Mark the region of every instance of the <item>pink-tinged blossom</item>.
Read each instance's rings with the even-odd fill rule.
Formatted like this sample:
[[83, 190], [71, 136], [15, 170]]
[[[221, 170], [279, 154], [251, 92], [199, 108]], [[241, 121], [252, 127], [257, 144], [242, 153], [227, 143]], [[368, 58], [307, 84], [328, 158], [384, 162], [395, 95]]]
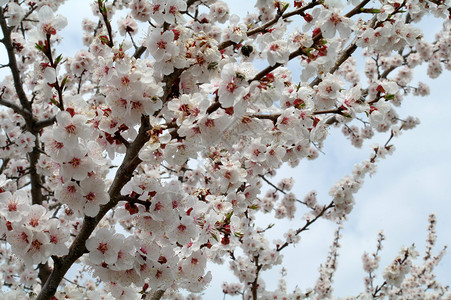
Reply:
[[206, 117], [205, 117], [200, 120], [198, 129], [193, 130], [196, 132], [200, 131], [202, 138], [203, 143], [206, 145], [210, 144], [215, 141], [219, 140], [227, 127], [229, 121], [226, 114], [222, 111], [218, 111]]
[[157, 61], [168, 60], [178, 55], [180, 50], [174, 42], [174, 31], [169, 30], [162, 32], [157, 29], [152, 30], [150, 28], [145, 42], [147, 49], [155, 59]]
[[163, 265], [155, 264], [149, 271], [148, 280], [149, 278], [149, 284], [151, 288], [156, 290], [163, 289], [167, 288], [172, 285], [175, 279], [174, 276], [173, 271], [169, 268]]
[[86, 215], [91, 217], [95, 217], [99, 211], [101, 205], [108, 203], [109, 199], [109, 195], [105, 190], [105, 185], [104, 181], [96, 178], [90, 178], [88, 177], [80, 182], [80, 185], [82, 197], [83, 198], [79, 200], [83, 203], [84, 201], [83, 211]]
[[37, 264], [46, 263], [50, 256], [50, 241], [49, 237], [47, 233], [38, 231], [34, 231], [31, 240], [29, 247], [26, 253], [22, 257], [25, 263], [30, 266]]
[[93, 167], [92, 159], [88, 155], [86, 148], [77, 147], [70, 150], [73, 150], [65, 156], [62, 163], [60, 172], [65, 182], [71, 178], [77, 180], [82, 180], [86, 178], [89, 172], [93, 171]]
[[315, 103], [315, 107], [319, 110], [323, 110], [331, 108], [334, 104], [339, 95], [339, 92], [342, 86], [342, 83], [337, 76], [331, 74], [327, 74], [326, 76], [318, 86], [317, 89], [317, 95]]
[[49, 220], [51, 216], [44, 207], [40, 205], [35, 204], [31, 206], [31, 207], [25, 218], [24, 217], [22, 221], [24, 225], [30, 228], [35, 232], [37, 231], [41, 231], [48, 226], [48, 220]]
[[295, 30], [289, 37], [288, 42], [288, 48], [290, 52], [294, 51], [300, 48], [301, 47], [311, 47], [313, 43], [313, 40], [311, 35], [306, 33], [300, 32], [299, 30]]
[[109, 60], [101, 56], [100, 55], [97, 59], [96, 63], [97, 63], [93, 71], [93, 79], [101, 85], [102, 85], [109, 81], [116, 72], [113, 66], [113, 60]]
[[64, 28], [67, 24], [67, 19], [61, 15], [57, 15], [55, 16], [53, 11], [49, 6], [45, 5], [40, 8], [38, 12], [38, 18], [40, 21], [40, 28], [41, 32], [44, 36], [49, 35], [53, 35], [57, 34], [58, 31]]
[[417, 258], [418, 254], [413, 245], [410, 248], [402, 249], [399, 255], [390, 265], [386, 266], [383, 273], [383, 277], [388, 284], [396, 287], [400, 287], [404, 280], [406, 276], [410, 271], [412, 264], [412, 258]]
[[152, 3], [151, 5], [150, 3], [150, 15], [153, 20], [157, 23], [159, 24], [163, 24], [164, 22], [164, 15], [165, 1], [163, 0], [153, 0]]
[[193, 218], [187, 216], [183, 216], [178, 222], [174, 222], [171, 226], [172, 228], [167, 232], [167, 236], [172, 240], [184, 245], [188, 244], [190, 241], [195, 239], [197, 235], [197, 229], [195, 226]]
[[30, 247], [33, 240], [33, 234], [32, 230], [23, 225], [17, 224], [17, 226], [13, 226], [13, 230], [7, 232], [7, 242], [11, 245], [13, 253], [15, 253], [21, 256], [25, 255]]
[[366, 48], [364, 47], [369, 47], [373, 44], [375, 40], [374, 29], [372, 28], [366, 28], [363, 32], [359, 37], [360, 38], [356, 41], [356, 45], [359, 47]]
[[12, 2], [8, 4], [8, 9], [5, 13], [5, 17], [7, 17], [8, 25], [11, 26], [15, 26], [19, 25], [26, 13], [26, 10], [16, 3]]
[[384, 100], [386, 99], [381, 99], [370, 107], [369, 118], [370, 124], [375, 127], [380, 124], [381, 124], [386, 120], [386, 116], [387, 112], [391, 109], [391, 105]]
[[[136, 288], [123, 286], [123, 285], [115, 283], [116, 282], [109, 282], [106, 286], [111, 293], [111, 294], [115, 299], [126, 300], [136, 300], [141, 298], [138, 295], [138, 291]], [[92, 297], [90, 297], [90, 299], [95, 299]]]
[[69, 151], [67, 146], [63, 143], [56, 140], [53, 135], [53, 130], [45, 130], [41, 137], [41, 141], [46, 143], [47, 147], [46, 146], [46, 150], [49, 156], [58, 161], [60, 161], [64, 158], [65, 158]]
[[240, 184], [244, 182], [245, 182], [246, 172], [245, 170], [241, 168], [241, 167], [238, 161], [234, 162], [223, 161], [223, 162], [220, 173], [221, 173], [221, 185], [225, 188], [230, 186], [228, 185], [233, 185]]
[[186, 11], [187, 7], [186, 1], [182, 0], [167, 0], [165, 4], [165, 8], [164, 19], [167, 23], [172, 24], [179, 23], [177, 24], [183, 23], [187, 22], [181, 13], [182, 11]]
[[[171, 224], [175, 221], [177, 217], [177, 213], [173, 208], [170, 200], [169, 195], [164, 195], [161, 193], [157, 193], [155, 197], [152, 199], [152, 203], [150, 207], [149, 211], [151, 218], [157, 221], [162, 222], [166, 225]], [[162, 225], [164, 224], [159, 224]]]
[[266, 163], [269, 167], [274, 168], [278, 168], [282, 164], [282, 160], [286, 153], [286, 152], [285, 148], [278, 146], [270, 146], [266, 151]]
[[422, 82], [419, 82], [417, 88], [414, 89], [414, 95], [424, 96], [428, 96], [430, 93], [430, 89], [428, 85]]
[[203, 251], [199, 250], [182, 260], [179, 269], [182, 273], [182, 276], [186, 278], [194, 278], [196, 279], [204, 274], [207, 262], [207, 257], [206, 255]]
[[37, 271], [33, 269], [27, 268], [20, 274], [20, 282], [27, 286], [32, 286], [36, 281], [38, 277], [38, 273]]
[[321, 30], [323, 37], [329, 39], [333, 39], [337, 31], [342, 39], [346, 39], [350, 37], [351, 31], [352, 20], [348, 18], [342, 16], [341, 11], [334, 9], [328, 10], [323, 10], [319, 17], [320, 22], [319, 26]]
[[336, 77], [334, 75], [328, 74], [318, 86], [318, 94], [321, 98], [332, 99], [336, 99], [338, 95], [338, 93], [341, 87], [340, 80]]
[[267, 57], [268, 61], [271, 66], [273, 66], [277, 63], [282, 64], [284, 64], [288, 62], [290, 52], [287, 46], [287, 42], [283, 40], [279, 40], [273, 42], [269, 44], [263, 53], [265, 53]]
[[135, 261], [135, 253], [134, 238], [131, 236], [126, 238], [121, 235], [116, 235], [116, 237], [119, 241], [120, 244], [117, 256], [117, 260], [111, 265], [111, 269], [116, 271], [127, 270], [132, 269]]
[[246, 73], [232, 64], [228, 64], [223, 67], [221, 74], [221, 78], [222, 80], [219, 86], [218, 93], [220, 103], [225, 107], [230, 107], [239, 101], [247, 92], [245, 87], [247, 86], [247, 80]]
[[177, 119], [176, 120], [177, 124], [181, 125], [183, 122], [187, 123], [191, 123], [195, 121], [195, 119], [205, 114], [207, 109], [209, 105], [209, 101], [204, 96], [199, 93], [191, 95], [184, 94], [168, 103], [168, 109], [171, 110]]
[[30, 199], [27, 193], [23, 190], [19, 190], [12, 194], [8, 191], [9, 192], [0, 193], [0, 215], [4, 217], [7, 221], [12, 222], [18, 222], [24, 217], [25, 217], [30, 209]]
[[220, 23], [224, 23], [228, 20], [229, 16], [229, 9], [227, 4], [223, 1], [217, 1], [211, 5], [210, 8], [210, 15], [214, 21], [218, 21]]
[[71, 61], [70, 69], [75, 75], [79, 76], [84, 72], [92, 69], [92, 65], [94, 64], [94, 56], [89, 52], [85, 50], [81, 50], [76, 53], [74, 57]]
[[69, 112], [63, 111], [57, 114], [56, 118], [58, 123], [56, 127], [54, 128], [53, 133], [54, 138], [59, 142], [70, 147], [73, 147], [77, 145], [79, 140], [77, 139], [80, 138], [86, 139], [91, 135], [91, 131], [87, 125], [87, 119], [84, 115], [78, 114], [71, 116]]
[[81, 211], [83, 207], [83, 201], [81, 201], [82, 197], [81, 189], [78, 184], [74, 181], [68, 181], [62, 185], [58, 186], [55, 191], [55, 195], [56, 199], [57, 199], [63, 203], [67, 204], [70, 208], [76, 211]]
[[236, 43], [240, 43], [242, 41], [247, 39], [247, 28], [245, 24], [241, 23], [239, 23], [240, 19], [239, 16], [235, 15], [231, 15], [230, 18], [230, 24], [225, 35], [225, 39], [229, 39]]
[[261, 141], [256, 140], [251, 144], [249, 146], [244, 152], [244, 156], [250, 160], [256, 162], [262, 162], [266, 160], [266, 153], [267, 147], [260, 142]]
[[152, 6], [149, 1], [141, 0], [133, 0], [131, 4], [130, 5], [132, 16], [136, 19], [140, 21], [145, 22], [149, 21], [149, 19], [152, 13]]
[[49, 241], [51, 246], [49, 251], [51, 255], [62, 256], [68, 254], [69, 247], [65, 244], [69, 238], [69, 232], [60, 221], [51, 218], [48, 222], [48, 228], [47, 232], [49, 237]]
[[121, 243], [120, 237], [116, 237], [111, 231], [106, 228], [100, 228], [93, 237], [89, 238], [86, 242], [86, 247], [89, 252], [88, 258], [93, 264], [100, 265], [103, 263], [109, 264], [113, 264], [117, 261]]
[[119, 32], [122, 36], [126, 35], [126, 33], [128, 33], [132, 35], [136, 35], [138, 32], [138, 25], [133, 17], [129, 15], [128, 14], [125, 18], [121, 18], [118, 22]]

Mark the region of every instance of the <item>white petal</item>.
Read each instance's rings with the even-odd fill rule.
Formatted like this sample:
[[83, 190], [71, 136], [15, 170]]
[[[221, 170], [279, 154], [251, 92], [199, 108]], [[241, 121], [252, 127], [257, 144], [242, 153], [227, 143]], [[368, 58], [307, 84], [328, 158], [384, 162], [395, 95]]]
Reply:
[[47, 67], [44, 72], [43, 76], [46, 81], [47, 82], [51, 84], [55, 82], [56, 82], [56, 74], [55, 69], [51, 67]]

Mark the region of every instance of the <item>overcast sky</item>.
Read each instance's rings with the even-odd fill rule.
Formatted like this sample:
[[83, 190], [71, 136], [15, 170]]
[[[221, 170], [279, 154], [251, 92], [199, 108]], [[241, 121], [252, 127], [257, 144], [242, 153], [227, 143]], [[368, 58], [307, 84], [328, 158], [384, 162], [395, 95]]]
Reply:
[[[422, 81], [430, 85], [431, 93], [428, 97], [422, 98], [412, 96], [404, 101], [403, 108], [397, 111], [401, 118], [411, 115], [421, 118], [421, 124], [412, 131], [408, 131], [393, 141], [396, 148], [395, 154], [379, 162], [377, 173], [370, 178], [367, 177], [363, 187], [355, 196], [356, 204], [343, 228], [338, 268], [334, 286], [338, 296], [354, 295], [363, 290], [363, 275], [361, 257], [364, 251], [371, 252], [375, 250], [377, 233], [382, 229], [386, 236], [382, 257], [380, 272], [397, 254], [401, 246], [408, 246], [412, 243], [416, 244], [421, 253], [424, 249], [428, 214], [433, 213], [437, 215], [438, 252], [445, 243], [451, 245], [450, 197], [451, 193], [451, 124], [449, 116], [451, 109], [451, 97], [450, 72], [445, 73], [438, 79], [430, 81], [425, 74], [425, 68], [416, 69], [416, 76], [412, 83]], [[278, 173], [287, 177], [293, 177], [296, 181], [294, 190], [300, 200], [310, 191], [315, 189], [319, 195], [319, 200], [326, 204], [331, 200], [328, 194], [330, 187], [342, 177], [351, 173], [354, 164], [368, 158], [371, 152], [370, 146], [374, 141], [367, 143], [360, 149], [355, 149], [338, 130], [332, 130], [325, 143], [324, 153], [316, 161], [304, 161], [295, 169], [285, 168]], [[298, 245], [284, 250], [285, 259], [284, 264], [288, 270], [288, 290], [293, 289], [297, 285], [304, 290], [313, 286], [317, 276], [317, 268], [325, 259], [337, 225], [327, 221], [322, 221], [313, 225], [311, 230], [302, 234], [302, 240]], [[64, 39], [60, 49], [65, 57], [72, 55], [81, 47], [81, 19], [85, 17], [95, 20], [90, 10], [84, 4], [90, 1], [67, 1], [60, 13], [68, 17], [69, 24], [63, 33]], [[214, 266], [214, 277], [211, 287], [205, 293], [205, 299], [217, 299], [223, 280], [236, 281], [231, 273]], [[451, 284], [451, 253], [444, 258], [437, 270], [441, 283]], [[252, 10], [252, 1], [235, 1], [226, 1], [234, 13], [242, 13]], [[281, 237], [287, 226], [296, 228], [303, 224], [299, 216], [295, 222], [288, 222], [272, 229], [272, 236]], [[272, 290], [276, 287], [279, 267], [273, 272], [263, 272], [268, 289]], [[431, 39], [431, 33], [438, 31], [440, 24], [428, 21], [421, 26], [427, 38]], [[388, 132], [377, 138], [382, 144], [388, 137]], [[283, 177], [278, 175], [274, 181], [276, 182]], [[384, 282], [379, 275], [377, 283]]]

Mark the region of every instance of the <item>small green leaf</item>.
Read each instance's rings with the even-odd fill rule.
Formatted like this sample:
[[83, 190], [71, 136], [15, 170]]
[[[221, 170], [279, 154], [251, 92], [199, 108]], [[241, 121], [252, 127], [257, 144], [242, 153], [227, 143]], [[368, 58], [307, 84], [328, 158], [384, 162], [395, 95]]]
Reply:
[[37, 48], [38, 50], [43, 52], [44, 50], [44, 46], [42, 44], [36, 43], [35, 46], [36, 50]]
[[61, 83], [62, 87], [64, 87], [68, 80], [68, 76], [65, 76], [62, 81]]
[[61, 62], [63, 57], [61, 53], [58, 57], [56, 57], [55, 61], [55, 65], [57, 65]]
[[51, 98], [50, 97], [50, 102], [55, 105], [58, 106], [59, 104], [55, 99]]

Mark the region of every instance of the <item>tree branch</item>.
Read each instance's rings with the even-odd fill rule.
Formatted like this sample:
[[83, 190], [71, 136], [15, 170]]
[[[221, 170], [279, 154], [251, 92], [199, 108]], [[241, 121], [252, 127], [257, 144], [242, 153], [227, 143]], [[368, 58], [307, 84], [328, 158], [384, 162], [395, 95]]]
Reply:
[[78, 235], [73, 242], [69, 249], [69, 253], [65, 256], [60, 258], [55, 258], [54, 268], [50, 276], [46, 282], [36, 300], [44, 300], [51, 299], [55, 293], [61, 281], [68, 270], [78, 258], [82, 256], [87, 251], [85, 243], [101, 220], [110, 209], [116, 206], [121, 197], [120, 192], [122, 188], [132, 177], [135, 169], [141, 162], [138, 156], [139, 151], [147, 141], [149, 137], [147, 131], [151, 128], [149, 120], [149, 116], [143, 115], [141, 118], [141, 125], [137, 136], [127, 149], [123, 162], [117, 171], [113, 181], [109, 189], [108, 193], [110, 197], [110, 201], [101, 207], [99, 212], [95, 218], [85, 216], [82, 227]]
[[20, 72], [17, 65], [17, 61], [15, 56], [14, 49], [11, 38], [11, 29], [7, 25], [6, 19], [4, 16], [4, 10], [0, 6], [0, 24], [2, 29], [3, 35], [2, 42], [6, 48], [9, 61], [8, 65], [11, 71], [13, 78], [14, 86], [20, 102], [25, 112], [23, 116], [26, 122], [28, 127], [30, 128], [32, 124], [31, 105], [29, 101], [23, 88]]

